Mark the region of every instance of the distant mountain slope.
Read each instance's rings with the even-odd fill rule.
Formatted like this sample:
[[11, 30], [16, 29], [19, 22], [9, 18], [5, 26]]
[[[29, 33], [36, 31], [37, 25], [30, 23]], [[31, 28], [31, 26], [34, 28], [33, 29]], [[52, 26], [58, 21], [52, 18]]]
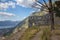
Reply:
[[0, 36], [1, 36], [5, 35], [3, 36], [8, 35], [13, 32], [13, 31], [15, 27], [19, 22], [20, 21], [11, 21], [5, 20], [7, 21], [0, 21]]
[[2, 28], [4, 29], [0, 29], [0, 37], [3, 36], [8, 35], [8, 33], [12, 33], [12, 32], [14, 28]]
[[11, 21], [5, 20], [7, 21], [0, 21], [0, 26], [13, 26], [18, 25], [16, 24], [20, 21]]

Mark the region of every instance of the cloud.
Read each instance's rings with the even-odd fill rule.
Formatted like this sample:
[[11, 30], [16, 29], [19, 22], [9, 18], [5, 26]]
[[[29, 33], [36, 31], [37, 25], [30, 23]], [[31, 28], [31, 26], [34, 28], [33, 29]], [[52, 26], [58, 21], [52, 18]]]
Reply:
[[[11, 8], [15, 8], [16, 7], [16, 5], [22, 6], [22, 7], [32, 7], [33, 4], [36, 7], [40, 8], [40, 6], [38, 6], [38, 5], [41, 5], [34, 0], [14, 0], [15, 2], [12, 1], [4, 2], [4, 1], [6, 1], [6, 0], [2, 0], [3, 2], [0, 3], [0, 9], [8, 9], [10, 6]], [[33, 7], [33, 8], [35, 8]], [[37, 4], [38, 4], [38, 5]]]
[[40, 9], [42, 5], [40, 3], [36, 2], [38, 0], [15, 0], [17, 5], [28, 8]]
[[19, 5], [23, 7], [30, 7], [37, 2], [34, 0], [14, 0], [18, 3], [16, 4]]
[[12, 13], [6, 12], [0, 12], [0, 21], [8, 20], [17, 21], [21, 19], [19, 19], [20, 17], [19, 16]]
[[14, 2], [10, 1], [8, 2], [6, 2], [2, 3], [1, 1], [0, 5], [0, 9], [6, 9], [10, 7], [15, 8], [15, 4], [16, 5]]
[[0, 15], [6, 17], [10, 17], [15, 16], [15, 14], [6, 12], [0, 12]]

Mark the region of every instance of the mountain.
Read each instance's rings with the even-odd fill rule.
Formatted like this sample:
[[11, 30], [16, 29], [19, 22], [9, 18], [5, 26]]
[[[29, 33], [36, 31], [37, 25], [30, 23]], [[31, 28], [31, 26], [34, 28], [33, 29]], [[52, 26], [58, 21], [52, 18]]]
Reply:
[[8, 20], [4, 21], [0, 21], [0, 38], [1, 36], [10, 35], [8, 34], [12, 33], [12, 31], [13, 31], [15, 27], [20, 21], [13, 21]]
[[14, 28], [2, 28], [4, 29], [0, 29], [0, 38], [2, 36], [9, 35], [11, 32], [12, 34], [12, 32]]
[[18, 24], [20, 22], [18, 21], [13, 21], [8, 20], [4, 21], [0, 21], [0, 26], [14, 26]]

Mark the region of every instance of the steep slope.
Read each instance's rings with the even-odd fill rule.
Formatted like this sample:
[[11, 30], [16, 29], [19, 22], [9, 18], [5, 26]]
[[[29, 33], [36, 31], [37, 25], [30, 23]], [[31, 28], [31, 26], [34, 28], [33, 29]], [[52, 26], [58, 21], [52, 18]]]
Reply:
[[[28, 17], [26, 18], [16, 26], [13, 32], [10, 36], [5, 39], [8, 40], [12, 40], [17, 38], [18, 39], [20, 36], [21, 38], [22, 33], [23, 34], [26, 29], [27, 27], [28, 29], [28, 18], [30, 17]], [[40, 14], [39, 12], [38, 14]], [[34, 15], [33, 13], [32, 15]], [[19, 35], [20, 33], [21, 35]], [[17, 37], [17, 36], [18, 36], [18, 37]]]
[[[32, 38], [28, 40], [39, 40], [41, 36], [41, 34], [43, 34], [43, 31], [40, 30], [41, 31], [35, 32], [36, 30], [34, 29], [34, 30], [30, 30], [28, 31], [27, 29], [28, 29], [28, 19], [29, 17], [26, 18], [26, 19], [25, 19], [21, 22], [21, 24], [20, 23], [16, 27], [11, 35], [4, 40], [20, 40], [21, 38], [25, 38], [25, 37], [29, 36], [29, 38]], [[42, 16], [46, 15], [47, 16], [46, 14], [43, 13], [42, 15], [40, 14], [40, 12], [32, 14], [31, 16], [33, 15], [33, 16], [36, 16], [37, 15], [37, 16], [39, 15], [40, 16], [41, 15]], [[55, 38], [58, 39], [59, 37], [58, 35], [52, 35], [52, 40], [54, 40]], [[43, 26], [39, 26], [39, 29], [41, 27], [42, 30], [46, 28], [46, 26], [43, 25]], [[44, 38], [50, 35], [50, 34], [47, 33], [46, 35], [44, 33], [43, 38]], [[60, 33], [58, 33], [60, 30], [58, 32], [56, 32], [56, 29], [55, 30], [53, 30], [53, 32], [50, 32], [54, 34], [54, 31], [56, 32], [57, 34], [60, 34]], [[25, 32], [26, 35], [25, 36], [21, 36], [24, 35]], [[33, 35], [31, 32], [33, 32], [34, 31]], [[56, 28], [59, 27], [55, 25], [56, 26]], [[26, 34], [26, 33], [28, 33], [28, 34]], [[29, 34], [30, 32], [31, 34]], [[30, 35], [32, 35], [31, 37]], [[22, 39], [25, 40], [25, 39]], [[44, 28], [42, 29], [42, 28]], [[45, 31], [45, 32], [47, 32]], [[32, 37], [32, 36], [34, 36]], [[56, 36], [54, 37], [54, 36]], [[40, 14], [40, 15], [39, 14]], [[58, 21], [58, 20], [57, 20]], [[58, 30], [58, 29], [57, 30]], [[26, 32], [27, 31], [27, 32]], [[48, 34], [48, 35], [47, 34]], [[27, 35], [27, 36], [26, 36]]]
[[27, 24], [28, 24], [27, 20], [29, 20], [27, 18], [25, 19], [20, 23], [19, 23], [13, 31], [13, 33], [9, 36], [4, 39], [5, 40], [18, 40], [22, 35], [28, 27]]

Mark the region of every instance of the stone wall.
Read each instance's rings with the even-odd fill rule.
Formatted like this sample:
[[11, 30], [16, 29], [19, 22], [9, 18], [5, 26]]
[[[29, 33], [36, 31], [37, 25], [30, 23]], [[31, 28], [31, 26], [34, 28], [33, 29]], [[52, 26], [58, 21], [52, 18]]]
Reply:
[[29, 27], [34, 26], [46, 25], [48, 25], [50, 21], [49, 16], [47, 15], [43, 15], [45, 16], [29, 16], [28, 22], [30, 23], [28, 23]]

